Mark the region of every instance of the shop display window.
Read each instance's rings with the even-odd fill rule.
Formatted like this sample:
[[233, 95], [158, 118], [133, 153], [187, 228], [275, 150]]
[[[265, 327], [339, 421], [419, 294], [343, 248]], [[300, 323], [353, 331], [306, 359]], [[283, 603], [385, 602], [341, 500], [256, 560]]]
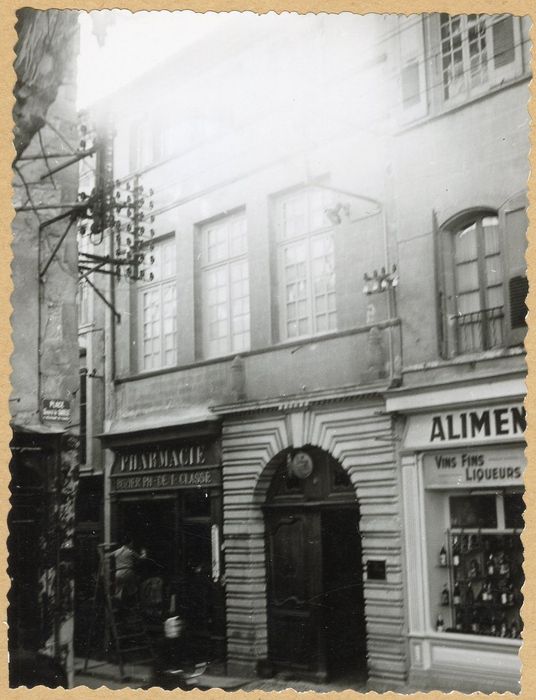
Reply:
[[[520, 639], [522, 627], [520, 611], [523, 599], [521, 591], [523, 583], [523, 549], [520, 536], [523, 525], [523, 498], [520, 492], [448, 495], [446, 510], [448, 526], [444, 532], [442, 542], [436, 542], [436, 562], [429, 581], [436, 588], [430, 592], [436, 631], [462, 633], [504, 638]], [[439, 583], [442, 571], [444, 575], [444, 584]]]

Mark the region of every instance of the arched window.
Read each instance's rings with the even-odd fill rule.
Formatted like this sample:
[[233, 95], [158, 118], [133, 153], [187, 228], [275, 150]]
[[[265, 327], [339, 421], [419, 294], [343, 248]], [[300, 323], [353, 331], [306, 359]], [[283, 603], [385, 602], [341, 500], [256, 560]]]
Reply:
[[454, 321], [456, 328], [456, 341], [458, 352], [463, 353], [489, 349], [502, 346], [504, 338], [503, 326], [504, 310], [503, 267], [500, 240], [498, 215], [488, 213], [481, 213], [458, 224], [452, 232], [453, 260]]
[[463, 211], [439, 226], [434, 213], [434, 221], [439, 318], [438, 335], [440, 353], [444, 358], [522, 344], [526, 333], [526, 309], [525, 300], [528, 289], [525, 256], [528, 221], [526, 211], [528, 202], [525, 191], [511, 197], [497, 210], [486, 208]]

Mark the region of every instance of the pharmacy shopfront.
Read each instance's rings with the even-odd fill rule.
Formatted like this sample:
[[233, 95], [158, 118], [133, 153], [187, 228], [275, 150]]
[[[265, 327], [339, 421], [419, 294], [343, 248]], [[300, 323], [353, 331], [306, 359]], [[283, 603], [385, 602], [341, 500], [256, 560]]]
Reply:
[[519, 691], [520, 669], [519, 653], [522, 625], [520, 610], [522, 604], [523, 558], [522, 543], [525, 410], [523, 406], [524, 383], [511, 381], [395, 394], [387, 401], [387, 409], [398, 417], [402, 430], [400, 454], [401, 481], [403, 493], [408, 609], [409, 681], [423, 688], [470, 691]]

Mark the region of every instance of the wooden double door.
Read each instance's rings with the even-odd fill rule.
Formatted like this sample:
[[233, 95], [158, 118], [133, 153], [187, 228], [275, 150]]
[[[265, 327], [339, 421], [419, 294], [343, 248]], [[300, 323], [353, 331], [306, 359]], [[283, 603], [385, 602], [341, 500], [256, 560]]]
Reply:
[[[349, 489], [330, 490], [318, 489], [321, 478], [309, 489], [301, 483], [301, 497], [283, 497], [280, 490], [267, 505], [265, 513], [267, 540], [269, 658], [276, 670], [287, 670], [300, 677], [322, 680], [366, 676], [366, 637], [358, 506]], [[327, 462], [328, 471], [337, 467]], [[328, 486], [333, 484], [334, 479], [326, 479]]]

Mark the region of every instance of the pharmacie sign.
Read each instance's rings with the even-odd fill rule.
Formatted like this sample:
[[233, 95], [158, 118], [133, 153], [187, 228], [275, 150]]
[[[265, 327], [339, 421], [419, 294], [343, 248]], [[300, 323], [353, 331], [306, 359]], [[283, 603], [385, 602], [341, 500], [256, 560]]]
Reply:
[[526, 425], [526, 414], [524, 404], [520, 403], [468, 408], [446, 411], [440, 411], [423, 415], [409, 416], [405, 442], [406, 447], [438, 448], [454, 446], [460, 444], [495, 442], [522, 441]]
[[428, 453], [423, 456], [424, 485], [428, 488], [443, 488], [462, 487], [466, 488], [497, 487], [522, 485], [526, 462], [522, 447], [512, 448], [491, 448], [481, 448], [483, 449], [447, 451]]
[[220, 484], [220, 476], [219, 461], [213, 448], [202, 445], [183, 445], [171, 447], [153, 447], [135, 451], [118, 452], [112, 469], [112, 490], [117, 492], [172, 489], [216, 486]]

